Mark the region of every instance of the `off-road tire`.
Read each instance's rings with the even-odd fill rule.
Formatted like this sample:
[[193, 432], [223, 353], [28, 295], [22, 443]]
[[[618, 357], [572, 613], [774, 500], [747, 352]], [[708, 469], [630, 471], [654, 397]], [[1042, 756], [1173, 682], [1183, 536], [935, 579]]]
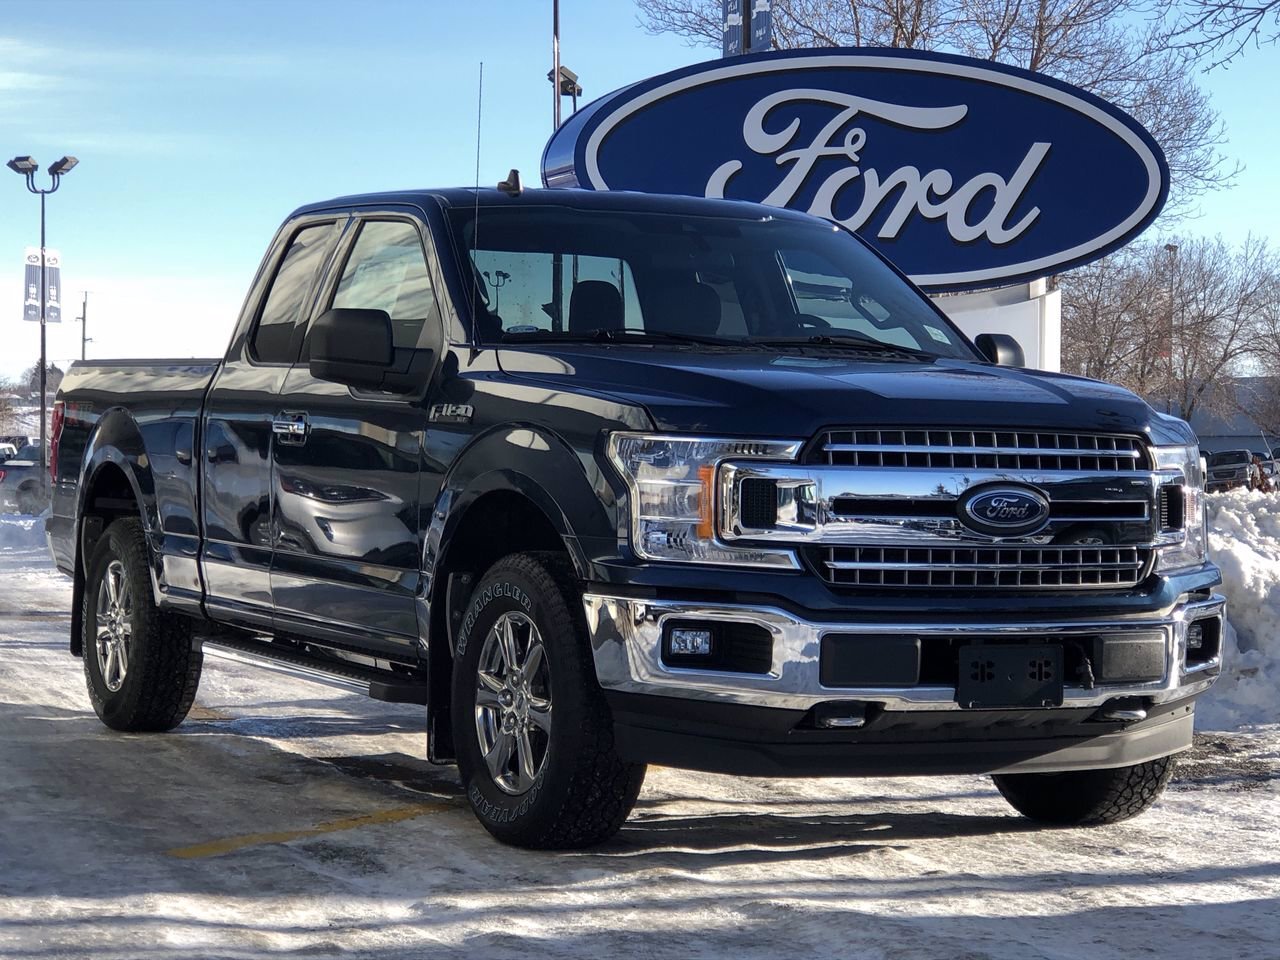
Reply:
[[1116, 768], [1058, 773], [998, 774], [993, 776], [996, 787], [1014, 808], [1030, 819], [1054, 825], [1098, 825], [1116, 823], [1144, 813], [1160, 796], [1174, 771], [1176, 756], [1169, 756], [1134, 765]]
[[[615, 752], [611, 714], [596, 678], [581, 601], [581, 588], [568, 558], [554, 553], [519, 553], [500, 559], [485, 573], [474, 590], [455, 643], [452, 695], [453, 725], [460, 776], [475, 815], [494, 837], [507, 844], [534, 849], [573, 849], [594, 845], [614, 836], [631, 811], [644, 780], [645, 765], [623, 761]], [[550, 671], [552, 721], [544, 764], [527, 792], [514, 796], [499, 789], [483, 759], [476, 724], [476, 688], [481, 650], [491, 628], [507, 611], [525, 615], [539, 629]]]
[[[181, 723], [191, 707], [197, 691], [202, 667], [202, 651], [193, 643], [190, 619], [158, 609], [154, 604], [145, 536], [139, 519], [119, 519], [110, 524], [97, 543], [88, 565], [82, 604], [82, 660], [89, 697], [99, 719], [111, 729], [129, 732], [168, 731]], [[128, 665], [121, 687], [114, 692], [108, 688], [96, 653], [97, 611], [98, 592], [109, 565], [117, 559], [122, 565], [132, 600], [131, 631]]]

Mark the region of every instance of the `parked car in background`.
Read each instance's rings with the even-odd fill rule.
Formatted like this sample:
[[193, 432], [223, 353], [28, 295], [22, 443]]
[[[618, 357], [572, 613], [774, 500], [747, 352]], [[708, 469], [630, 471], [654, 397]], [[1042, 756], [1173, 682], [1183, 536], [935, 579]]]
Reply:
[[18, 449], [14, 444], [8, 443], [0, 443], [0, 463], [16, 458]]
[[1254, 454], [1248, 448], [1215, 452], [1208, 455], [1208, 472], [1207, 488], [1208, 492], [1218, 492], [1240, 487], [1252, 490], [1257, 484], [1252, 462]]
[[28, 444], [17, 451], [15, 456], [0, 464], [0, 512], [36, 515], [43, 513], [50, 503], [50, 488], [40, 462], [40, 448], [38, 444]]

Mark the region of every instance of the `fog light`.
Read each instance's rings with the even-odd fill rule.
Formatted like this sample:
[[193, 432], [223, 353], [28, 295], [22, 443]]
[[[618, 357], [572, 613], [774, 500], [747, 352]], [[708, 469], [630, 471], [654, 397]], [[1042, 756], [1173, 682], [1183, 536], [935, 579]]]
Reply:
[[669, 652], [674, 656], [709, 656], [712, 651], [712, 634], [710, 630], [704, 629], [674, 628], [670, 631], [669, 646]]
[[1195, 650], [1199, 650], [1203, 647], [1204, 639], [1204, 631], [1202, 622], [1195, 622], [1189, 625], [1187, 632], [1187, 649], [1190, 651]]

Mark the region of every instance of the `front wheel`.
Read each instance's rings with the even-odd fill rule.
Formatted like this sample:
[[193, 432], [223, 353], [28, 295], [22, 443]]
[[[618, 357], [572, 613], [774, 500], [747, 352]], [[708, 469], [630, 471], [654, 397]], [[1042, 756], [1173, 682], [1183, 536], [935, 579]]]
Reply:
[[452, 700], [453, 722], [461, 778], [476, 817], [499, 841], [528, 848], [559, 849], [586, 847], [613, 836], [631, 811], [642, 784], [646, 767], [624, 761], [615, 753], [611, 715], [595, 676], [577, 581], [568, 559], [558, 555], [525, 553], [508, 556], [490, 568], [473, 592], [455, 648]]
[[1015, 809], [1032, 820], [1059, 825], [1099, 825], [1119, 822], [1143, 813], [1152, 806], [1161, 795], [1173, 772], [1176, 757], [1170, 756], [1118, 768], [1057, 773], [997, 774], [992, 777], [998, 790]]

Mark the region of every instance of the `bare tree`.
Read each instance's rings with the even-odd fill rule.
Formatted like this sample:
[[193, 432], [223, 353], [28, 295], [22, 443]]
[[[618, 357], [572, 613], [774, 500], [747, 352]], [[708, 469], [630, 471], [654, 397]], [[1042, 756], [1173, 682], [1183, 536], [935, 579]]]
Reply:
[[0, 379], [0, 434], [7, 434], [12, 433], [14, 410], [12, 398], [15, 388], [13, 384], [7, 380]]
[[1210, 59], [1209, 69], [1226, 65], [1240, 55], [1250, 46], [1257, 48], [1264, 43], [1275, 44], [1280, 37], [1280, 0], [1266, 0], [1250, 3], [1233, 0], [1187, 0], [1187, 8], [1171, 33], [1173, 40], [1196, 59]]
[[1112, 256], [1062, 276], [1064, 367], [1071, 372], [1120, 383], [1187, 420], [1200, 408], [1226, 415], [1238, 412], [1234, 378], [1257, 369], [1270, 349], [1280, 370], [1280, 352], [1268, 336], [1268, 323], [1280, 324], [1277, 294], [1280, 290], [1280, 259], [1263, 242], [1251, 238], [1237, 249], [1218, 239], [1186, 239], [1177, 244], [1134, 244]]
[[[835, 46], [878, 46], [954, 52], [1041, 72], [1074, 84], [1122, 107], [1149, 130], [1167, 153], [1173, 189], [1166, 219], [1189, 213], [1203, 192], [1231, 184], [1238, 169], [1223, 156], [1224, 129], [1206, 94], [1194, 82], [1194, 66], [1180, 50], [1164, 23], [1149, 21], [1149, 0], [773, 0], [774, 44], [780, 48]], [[674, 33], [695, 46], [719, 46], [722, 39], [721, 0], [637, 0], [641, 24], [652, 33]]]

